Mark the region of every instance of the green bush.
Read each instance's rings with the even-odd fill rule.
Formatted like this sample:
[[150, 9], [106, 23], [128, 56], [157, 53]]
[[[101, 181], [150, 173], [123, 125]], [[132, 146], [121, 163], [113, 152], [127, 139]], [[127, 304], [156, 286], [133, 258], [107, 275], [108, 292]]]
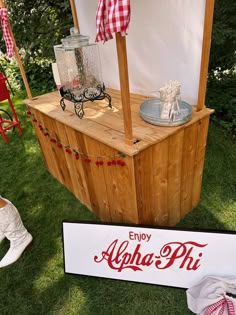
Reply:
[[[34, 91], [38, 94], [43, 94], [55, 90], [56, 88], [53, 77], [51, 63], [54, 61], [44, 58], [30, 58], [26, 64], [22, 57], [24, 69], [30, 86], [30, 89]], [[15, 58], [9, 61], [3, 54], [0, 57], [0, 61], [1, 67], [5, 75], [7, 76], [11, 91], [17, 91], [24, 88], [24, 83], [21, 75], [20, 70]]]
[[228, 71], [225, 73], [221, 73], [219, 72], [209, 76], [207, 89], [206, 102], [208, 106], [214, 108], [218, 117], [222, 117], [227, 121], [232, 121], [236, 116], [236, 73], [233, 71]]
[[[43, 94], [52, 91], [56, 89], [56, 86], [53, 78], [52, 69], [51, 65], [52, 61], [44, 59], [38, 59], [40, 60], [35, 59], [37, 60], [33, 60], [29, 63], [25, 64], [25, 70], [30, 86], [32, 90], [37, 91], [41, 94]], [[21, 77], [21, 86], [23, 83], [23, 81]]]
[[0, 57], [0, 63], [1, 67], [0, 68], [0, 72], [4, 72], [3, 73], [7, 78], [10, 85], [11, 90], [16, 91], [20, 89], [21, 87], [20, 78], [21, 76], [19, 68], [15, 58], [11, 58], [13, 59], [9, 61], [4, 54], [1, 54]]
[[235, 137], [236, 131], [235, 133], [236, 127], [236, 71], [223, 71], [225, 72], [218, 71], [209, 74], [207, 90], [206, 99], [206, 103], [208, 107], [215, 109], [215, 113], [213, 116], [213, 120], [217, 122], [225, 129], [231, 133]]

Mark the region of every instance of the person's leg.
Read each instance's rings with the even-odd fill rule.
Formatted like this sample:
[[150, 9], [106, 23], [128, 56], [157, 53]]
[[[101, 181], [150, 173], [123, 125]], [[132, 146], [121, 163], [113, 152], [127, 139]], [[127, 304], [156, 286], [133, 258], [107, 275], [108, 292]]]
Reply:
[[0, 220], [2, 219], [3, 224], [3, 228], [2, 232], [5, 236], [10, 242], [10, 248], [6, 254], [0, 262], [0, 268], [4, 267], [13, 263], [19, 258], [26, 248], [32, 241], [32, 237], [30, 233], [26, 229], [23, 224], [20, 216], [17, 209], [13, 204], [9, 202], [4, 208], [2, 208], [0, 212], [2, 212]]
[[[1, 232], [1, 230], [0, 231], [0, 243], [5, 239], [5, 235]], [[1, 225], [0, 228], [1, 229]]]
[[2, 227], [0, 223], [0, 244], [5, 238], [5, 236], [2, 230]]
[[4, 199], [0, 198], [0, 244], [5, 237], [4, 232], [3, 233], [5, 226], [5, 222], [6, 214], [4, 210], [4, 208], [7, 204], [7, 203]]
[[0, 244], [5, 238], [5, 236], [2, 230], [2, 226], [0, 223]]

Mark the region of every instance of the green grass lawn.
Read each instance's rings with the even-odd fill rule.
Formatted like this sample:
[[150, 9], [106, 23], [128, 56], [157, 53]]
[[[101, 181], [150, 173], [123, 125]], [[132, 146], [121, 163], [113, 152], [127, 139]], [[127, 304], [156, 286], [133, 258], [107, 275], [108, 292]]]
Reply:
[[[20, 212], [24, 223], [34, 237], [34, 241], [32, 249], [28, 251], [13, 265], [0, 270], [0, 315], [42, 315], [55, 314], [59, 315], [92, 314], [132, 314], [193, 314], [187, 309], [186, 298], [186, 291], [182, 289], [105, 279], [82, 276], [64, 275], [61, 231], [61, 224], [63, 220], [97, 220], [71, 193], [54, 179], [47, 171], [31, 123], [25, 113], [25, 108], [19, 98], [15, 98], [14, 102], [24, 133], [21, 137], [17, 130], [8, 133], [9, 141], [7, 146], [0, 137], [0, 194], [11, 200], [16, 206]], [[209, 132], [202, 191], [200, 204], [178, 224], [178, 227], [198, 229], [236, 230], [236, 146], [226, 137], [221, 129], [212, 123]], [[5, 240], [0, 247], [0, 258], [6, 251], [9, 243]]]

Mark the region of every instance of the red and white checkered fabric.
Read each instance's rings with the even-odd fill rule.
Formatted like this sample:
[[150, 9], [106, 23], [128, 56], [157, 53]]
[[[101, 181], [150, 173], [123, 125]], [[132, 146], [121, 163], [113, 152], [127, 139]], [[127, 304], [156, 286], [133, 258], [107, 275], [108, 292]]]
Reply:
[[8, 12], [7, 8], [0, 8], [0, 17], [3, 34], [3, 35], [5, 42], [7, 50], [7, 55], [9, 58], [13, 57], [14, 53], [14, 43], [10, 33], [8, 16]]
[[113, 38], [111, 33], [116, 33], [120, 32], [122, 36], [127, 35], [128, 28], [130, 20], [130, 0], [108, 0], [108, 10], [106, 4], [106, 0], [99, 0], [96, 15], [96, 20], [97, 32], [96, 41], [106, 41]]
[[209, 306], [205, 312], [205, 315], [214, 315], [212, 314], [222, 315], [226, 313], [226, 314], [230, 315], [234, 315], [236, 314], [235, 311], [234, 306], [232, 302], [229, 298], [223, 297], [225, 298], [223, 298], [217, 302], [216, 302]]

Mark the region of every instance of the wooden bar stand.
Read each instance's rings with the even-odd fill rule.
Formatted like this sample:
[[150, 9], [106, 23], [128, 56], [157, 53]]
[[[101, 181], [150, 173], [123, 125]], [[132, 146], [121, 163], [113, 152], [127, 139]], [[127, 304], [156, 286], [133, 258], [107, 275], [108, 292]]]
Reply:
[[[200, 75], [197, 106], [193, 106], [193, 113], [192, 118], [189, 122], [177, 127], [160, 127], [149, 124], [140, 118], [139, 113], [140, 104], [148, 99], [142, 95], [130, 94], [129, 87], [128, 68], [126, 48], [126, 39], [118, 33], [116, 37], [117, 54], [120, 82], [120, 91], [109, 89], [108, 94], [112, 96], [112, 109], [109, 109], [105, 101], [87, 102], [84, 118], [80, 120], [74, 113], [73, 106], [69, 104], [63, 113], [59, 104], [60, 100], [57, 92], [43, 95], [34, 100], [26, 100], [25, 102], [44, 156], [49, 172], [66, 187], [83, 203], [103, 221], [121, 223], [129, 223], [158, 226], [174, 226], [199, 203], [201, 190], [205, 154], [210, 114], [214, 111], [205, 107], [206, 86], [214, 5], [214, 0], [206, 0]], [[71, 0], [74, 23], [78, 28], [78, 23], [74, 1]]]
[[187, 124], [176, 127], [158, 127], [147, 123], [139, 117], [139, 106], [147, 98], [144, 96], [131, 94], [131, 109], [133, 121], [132, 125], [134, 138], [139, 141], [132, 145], [126, 144], [124, 131], [122, 105], [119, 91], [109, 90], [113, 103], [113, 110], [109, 109], [105, 101], [89, 103], [85, 111], [85, 118], [79, 119], [74, 113], [73, 104], [68, 104], [64, 112], [60, 109], [58, 91], [41, 96], [34, 100], [26, 100], [25, 103], [43, 153], [49, 172], [66, 187], [83, 203], [104, 222], [135, 223], [153, 225], [175, 225], [198, 204], [200, 197], [201, 185], [209, 119], [212, 110], [205, 108], [200, 111], [194, 110], [192, 120]]

